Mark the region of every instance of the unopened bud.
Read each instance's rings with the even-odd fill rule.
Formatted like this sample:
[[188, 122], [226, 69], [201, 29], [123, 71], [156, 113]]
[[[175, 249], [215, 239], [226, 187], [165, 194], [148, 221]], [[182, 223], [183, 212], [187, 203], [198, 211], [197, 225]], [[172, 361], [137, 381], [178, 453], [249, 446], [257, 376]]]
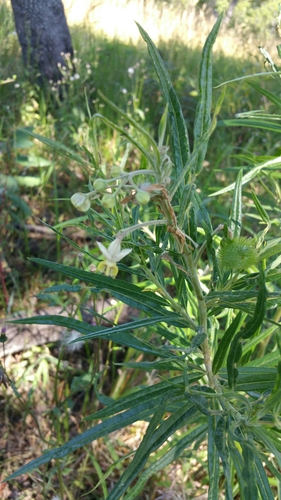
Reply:
[[93, 184], [94, 189], [98, 192], [101, 192], [106, 190], [107, 184], [105, 180], [100, 178], [99, 178], [95, 180]]
[[117, 165], [113, 165], [115, 166], [112, 166], [111, 171], [110, 170], [111, 175], [113, 178], [116, 177], [120, 176], [123, 172], [121, 168]]
[[80, 211], [85, 212], [89, 210], [91, 206], [91, 203], [86, 193], [77, 193], [73, 194], [71, 198], [71, 202], [75, 208], [76, 208]]
[[141, 205], [143, 205], [147, 204], [150, 200], [150, 194], [146, 191], [142, 190], [138, 190], [138, 191], [135, 197], [137, 202]]
[[109, 209], [114, 207], [115, 205], [115, 197], [109, 194], [105, 194], [102, 198], [101, 203], [104, 207]]

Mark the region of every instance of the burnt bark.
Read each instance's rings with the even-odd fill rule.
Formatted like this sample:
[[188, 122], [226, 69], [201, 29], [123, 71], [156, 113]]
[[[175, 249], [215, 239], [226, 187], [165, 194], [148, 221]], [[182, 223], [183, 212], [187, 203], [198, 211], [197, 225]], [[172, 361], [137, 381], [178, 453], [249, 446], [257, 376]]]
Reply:
[[70, 62], [73, 56], [73, 51], [70, 34], [65, 17], [64, 8], [61, 0], [11, 0], [18, 37], [22, 50], [25, 67], [34, 75], [39, 76], [40, 84], [47, 80], [55, 82], [62, 79], [62, 74], [59, 66], [65, 66], [67, 58]]

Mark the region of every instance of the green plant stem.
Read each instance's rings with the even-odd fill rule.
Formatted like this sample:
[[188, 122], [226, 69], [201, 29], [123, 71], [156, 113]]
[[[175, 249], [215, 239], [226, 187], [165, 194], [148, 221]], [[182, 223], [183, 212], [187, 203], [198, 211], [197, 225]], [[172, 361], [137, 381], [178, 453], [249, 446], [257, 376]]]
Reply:
[[[199, 312], [199, 329], [197, 326], [197, 331], [207, 334], [207, 309], [206, 305], [202, 291], [200, 282], [198, 276], [197, 270], [194, 263], [193, 256], [187, 244], [185, 242], [183, 250], [183, 254], [190, 280], [193, 286], [194, 292], [197, 299]], [[210, 387], [214, 388], [216, 384], [215, 378], [212, 372], [212, 365], [210, 349], [209, 345], [208, 336], [201, 345], [203, 353], [205, 366]]]

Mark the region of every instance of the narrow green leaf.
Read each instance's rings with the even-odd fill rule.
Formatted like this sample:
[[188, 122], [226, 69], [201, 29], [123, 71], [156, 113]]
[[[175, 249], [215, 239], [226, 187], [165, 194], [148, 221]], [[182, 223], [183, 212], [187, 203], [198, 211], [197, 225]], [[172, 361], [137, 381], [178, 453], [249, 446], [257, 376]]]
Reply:
[[255, 459], [256, 473], [257, 483], [261, 496], [262, 500], [274, 500], [274, 497], [270, 486], [269, 481], [267, 476], [263, 465], [259, 457], [256, 454]]
[[262, 324], [266, 311], [267, 296], [267, 292], [265, 284], [265, 276], [262, 270], [259, 277], [259, 287], [255, 309], [253, 317], [248, 321], [243, 329], [238, 332], [232, 341], [229, 351], [227, 361], [228, 381], [230, 389], [233, 389], [235, 385], [238, 372], [235, 366], [242, 354], [241, 340], [251, 338], [256, 332]]
[[149, 446], [153, 441], [156, 429], [160, 422], [165, 412], [167, 403], [167, 398], [161, 400], [161, 402], [153, 415], [142, 441], [136, 452], [136, 453], [132, 461], [126, 469], [109, 494], [108, 499], [106, 500], [116, 500], [120, 498], [122, 494], [126, 492], [129, 486], [143, 467], [147, 461], [149, 457]]
[[60, 285], [55, 285], [44, 289], [44, 293], [49, 293], [68, 292], [77, 292], [82, 290], [82, 286], [80, 285], [76, 285], [62, 284]]
[[247, 82], [248, 86], [249, 85], [260, 93], [273, 103], [279, 108], [281, 109], [281, 101], [280, 97], [278, 97], [277, 93], [273, 93], [263, 88], [259, 85], [253, 82]]
[[214, 440], [215, 438], [215, 444], [222, 462], [225, 478], [225, 496], [226, 500], [233, 500], [232, 487], [231, 477], [230, 470], [229, 451], [228, 444], [227, 439], [228, 441], [228, 421], [226, 417], [220, 417], [218, 420], [215, 432]]
[[188, 160], [190, 154], [188, 134], [182, 110], [168, 73], [163, 61], [158, 51], [150, 37], [142, 27], [136, 22], [140, 33], [147, 45], [148, 51], [152, 60], [155, 70], [157, 74], [162, 91], [168, 106], [169, 114], [169, 120], [171, 144], [176, 173], [176, 177], [182, 172]]
[[[140, 132], [146, 139], [152, 148], [155, 155], [157, 165], [160, 165], [160, 156], [158, 148], [156, 143], [152, 135], [147, 132], [140, 124], [129, 115], [123, 111], [123, 110], [110, 100], [99, 90], [98, 93], [106, 103], [128, 122], [134, 128]], [[124, 135], [124, 129], [121, 130], [123, 130], [122, 135]]]
[[233, 237], [239, 237], [241, 232], [242, 224], [242, 180], [243, 172], [244, 171], [240, 170], [237, 176], [235, 184], [230, 215], [230, 222], [229, 227], [233, 234]]
[[280, 135], [281, 129], [281, 124], [278, 124], [273, 122], [266, 119], [250, 119], [244, 118], [246, 119], [233, 118], [235, 119], [231, 119], [223, 120], [222, 123], [223, 124], [227, 126], [234, 126], [252, 128], [257, 128], [269, 131], [279, 133]]
[[[270, 368], [262, 366], [261, 367], [249, 366], [249, 364], [245, 367], [246, 366], [239, 367], [239, 376], [236, 383], [236, 391], [254, 391], [262, 393], [264, 391], [271, 390], [274, 386], [276, 378], [276, 368]], [[227, 379], [226, 369], [224, 367], [219, 373], [222, 378]]]
[[195, 190], [193, 193], [194, 201], [194, 203], [197, 209], [202, 221], [203, 228], [206, 234], [206, 229], [210, 236], [213, 232], [213, 229], [209, 213], [200, 197], [200, 196]]
[[247, 352], [254, 349], [258, 344], [274, 333], [276, 329], [281, 327], [276, 325], [272, 325], [272, 326], [268, 328], [252, 338], [247, 342], [243, 345], [243, 355]]
[[219, 485], [220, 469], [218, 449], [215, 444], [215, 434], [217, 423], [217, 416], [210, 416], [208, 419], [208, 467], [209, 481], [208, 500], [217, 500], [219, 497]]
[[155, 160], [139, 141], [138, 141], [127, 132], [124, 128], [120, 127], [102, 115], [98, 113], [94, 115], [93, 114], [92, 120], [100, 120], [106, 124], [106, 125], [119, 133], [123, 136], [140, 151], [147, 160], [149, 164], [156, 168], [157, 168], [157, 163], [155, 166]]
[[63, 156], [67, 158], [76, 162], [82, 166], [87, 167], [87, 171], [89, 174], [89, 166], [92, 170], [92, 166], [90, 163], [75, 152], [61, 143], [51, 139], [45, 137], [35, 133], [30, 130], [22, 129], [18, 129], [21, 131], [33, 137], [43, 143]]
[[[164, 395], [168, 395], [171, 399], [174, 394], [175, 397], [184, 393], [183, 376], [171, 377], [168, 381], [159, 382], [155, 385], [142, 388], [138, 388], [137, 392], [135, 392], [127, 396], [121, 398], [113, 402], [104, 408], [91, 415], [87, 416], [84, 420], [88, 421], [89, 420], [106, 418], [125, 410], [131, 408], [141, 405], [149, 400], [157, 400], [162, 399]], [[155, 404], [156, 407], [157, 402]]]
[[[84, 335], [84, 340], [95, 338], [100, 338], [109, 339], [119, 344], [131, 347], [142, 352], [145, 352], [155, 356], [166, 358], [170, 358], [168, 351], [154, 346], [148, 342], [137, 338], [130, 334], [128, 331], [124, 332], [115, 333], [115, 328], [111, 328], [95, 327], [85, 322], [63, 316], [55, 315], [39, 316], [28, 318], [19, 319], [11, 322], [15, 324], [48, 324], [61, 326], [78, 331]], [[133, 323], [129, 323], [127, 330], [129, 330], [133, 327], [128, 327]], [[79, 341], [83, 340], [80, 336]]]
[[125, 427], [139, 420], [145, 420], [150, 416], [154, 409], [154, 401], [149, 401], [145, 410], [141, 414], [135, 409], [129, 410], [120, 414], [116, 415], [109, 419], [103, 422], [98, 424], [72, 439], [65, 444], [57, 448], [51, 450], [45, 453], [41, 456], [20, 467], [17, 471], [10, 475], [6, 480], [7, 481], [15, 478], [22, 474], [25, 474], [46, 463], [53, 459], [59, 459], [73, 452], [79, 448], [87, 445], [95, 440], [107, 435], [110, 433]]
[[264, 429], [260, 426], [251, 426], [251, 431], [257, 441], [263, 444], [267, 453], [272, 453], [278, 465], [278, 466], [280, 470], [281, 464], [281, 454], [272, 438], [271, 438], [269, 433], [266, 428]]
[[[242, 179], [242, 185], [246, 184], [247, 183], [253, 179], [264, 169], [273, 167], [278, 168], [280, 168], [281, 164], [281, 158], [280, 156], [271, 160], [264, 162], [259, 165], [258, 165], [244, 175]], [[235, 183], [233, 183], [228, 186], [216, 192], [209, 195], [210, 197], [215, 196], [217, 196], [228, 192], [233, 190], [235, 186]], [[280, 128], [279, 133], [281, 133], [281, 125]]]
[[168, 105], [166, 105], [159, 124], [158, 131], [158, 147], [161, 148], [163, 147], [166, 133], [168, 118]]
[[271, 223], [269, 215], [267, 213], [259, 201], [255, 193], [252, 190], [251, 194], [256, 208], [262, 220], [265, 224], [270, 225]]
[[228, 351], [228, 349], [235, 334], [239, 326], [241, 319], [243, 313], [239, 312], [233, 321], [228, 327], [219, 343], [218, 348], [215, 354], [213, 362], [213, 373], [216, 374], [220, 369], [223, 364]]
[[274, 238], [268, 241], [267, 240], [265, 247], [260, 250], [259, 252], [259, 256], [261, 260], [263, 259], [267, 259], [273, 256], [273, 255], [280, 254], [281, 252], [281, 238]]
[[164, 312], [163, 306], [169, 305], [164, 299], [151, 292], [143, 291], [141, 288], [124, 281], [117, 279], [116, 280], [96, 273], [84, 271], [71, 266], [66, 266], [42, 259], [32, 258], [32, 261], [61, 273], [71, 278], [96, 286], [98, 291], [108, 291], [117, 299], [133, 307], [147, 312], [159, 314], [160, 311]]
[[253, 449], [252, 444], [243, 439], [240, 443], [243, 451], [243, 464], [242, 473], [244, 481], [244, 495], [247, 500], [258, 500], [258, 494], [257, 481], [255, 471], [256, 471], [255, 464], [255, 457]]
[[[194, 126], [194, 150], [196, 150], [198, 145], [202, 140], [209, 129], [211, 124], [211, 118], [212, 96], [213, 89], [212, 84], [212, 49], [218, 34], [223, 15], [221, 14], [218, 18], [209, 35], [205, 43], [202, 53], [199, 75], [199, 99], [196, 111]], [[194, 169], [195, 173], [198, 174], [202, 168], [203, 162], [206, 154], [208, 142], [208, 138], [206, 137], [205, 143], [200, 152], [197, 158], [197, 163]]]
[[118, 500], [127, 490], [129, 486], [144, 466], [152, 452], [159, 448], [171, 435], [185, 423], [188, 423], [189, 419], [196, 414], [196, 409], [188, 403], [189, 404], [184, 405], [173, 413], [156, 429], [157, 426], [164, 411], [163, 402], [153, 417], [147, 430], [142, 442], [137, 450], [133, 459], [121, 477], [117, 482], [111, 491], [107, 500]]
[[247, 363], [248, 368], [249, 367], [271, 367], [276, 366], [278, 362], [280, 359], [280, 354], [278, 350], [276, 350], [272, 352], [268, 354], [267, 354], [261, 358], [258, 358], [254, 359]]
[[[176, 444], [172, 446], [160, 458], [152, 461], [140, 476], [137, 481], [137, 482], [123, 500], [133, 500], [137, 498], [137, 495], [141, 494], [145, 485], [147, 484], [150, 477], [155, 476], [156, 473], [162, 470], [171, 463], [179, 458], [183, 452], [195, 442], [199, 440], [203, 440], [206, 435], [207, 427], [206, 425], [201, 425], [195, 429], [190, 430], [183, 434], [181, 438], [177, 438]], [[216, 497], [213, 497], [213, 500], [216, 500]], [[173, 444], [174, 442], [174, 436], [173, 438]]]

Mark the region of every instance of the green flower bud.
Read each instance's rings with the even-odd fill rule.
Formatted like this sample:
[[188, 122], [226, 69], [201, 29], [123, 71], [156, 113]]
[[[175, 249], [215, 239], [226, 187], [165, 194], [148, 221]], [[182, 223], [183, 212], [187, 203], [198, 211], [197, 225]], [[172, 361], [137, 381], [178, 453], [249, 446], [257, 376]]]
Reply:
[[223, 270], [237, 272], [247, 269], [258, 262], [258, 253], [255, 247], [255, 241], [252, 239], [244, 237], [236, 237], [232, 239], [228, 238], [224, 238], [221, 240], [220, 247], [218, 254], [220, 264]]
[[116, 165], [112, 166], [112, 167], [110, 171], [112, 177], [114, 178], [120, 176], [123, 172], [121, 168], [117, 165]]
[[108, 194], [104, 194], [104, 196], [102, 198], [101, 203], [104, 207], [109, 209], [114, 207], [115, 205], [115, 197], [112, 195]]
[[75, 208], [76, 208], [80, 211], [85, 212], [89, 210], [91, 206], [91, 203], [86, 193], [77, 193], [73, 194], [71, 198], [71, 202]]
[[149, 192], [142, 190], [138, 190], [135, 197], [137, 202], [141, 205], [143, 205], [147, 204], [150, 200], [150, 196]]
[[99, 192], [105, 191], [107, 187], [107, 182], [103, 179], [99, 178], [94, 181], [93, 186], [96, 191]]

